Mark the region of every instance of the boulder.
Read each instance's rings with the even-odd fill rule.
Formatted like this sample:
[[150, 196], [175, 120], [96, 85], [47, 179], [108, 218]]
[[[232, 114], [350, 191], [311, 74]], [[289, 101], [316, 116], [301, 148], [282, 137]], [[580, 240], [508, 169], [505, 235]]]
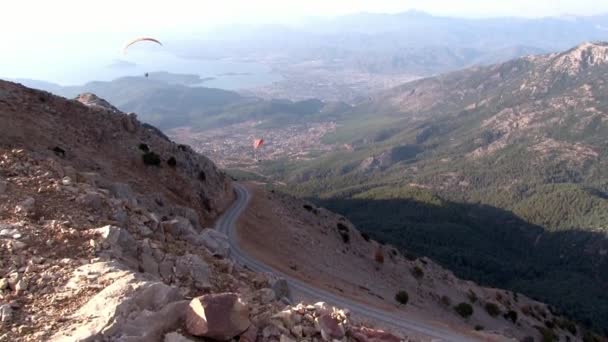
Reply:
[[224, 258], [229, 257], [230, 253], [230, 245], [228, 237], [224, 234], [214, 229], [207, 228], [199, 235], [201, 240], [202, 244], [206, 247], [211, 251], [213, 255], [220, 256]]
[[209, 265], [202, 260], [198, 255], [186, 254], [186, 255], [178, 257], [175, 263], [175, 275], [179, 278], [183, 278], [189, 276], [192, 280], [197, 288], [204, 289], [211, 286], [209, 281], [210, 277], [210, 270]]
[[186, 315], [186, 328], [189, 333], [195, 336], [200, 336], [222, 341], [227, 341], [243, 333], [250, 327], [251, 323], [249, 319], [249, 309], [236, 293], [220, 293], [218, 294], [210, 294], [195, 298], [190, 303]]
[[177, 330], [183, 318], [189, 301], [182, 300], [178, 290], [158, 281], [153, 281], [141, 274], [135, 273], [115, 262], [101, 262], [82, 266], [75, 273], [74, 278], [81, 278], [80, 274], [85, 273], [96, 272], [110, 285], [94, 296], [84, 305], [74, 313], [73, 317], [74, 324], [66, 327], [52, 337], [50, 341], [142, 341], [161, 342], [164, 332]]
[[183, 217], [178, 216], [171, 220], [161, 222], [161, 226], [164, 232], [171, 235], [176, 238], [184, 239], [189, 238], [196, 236], [196, 232], [194, 228], [189, 220]]

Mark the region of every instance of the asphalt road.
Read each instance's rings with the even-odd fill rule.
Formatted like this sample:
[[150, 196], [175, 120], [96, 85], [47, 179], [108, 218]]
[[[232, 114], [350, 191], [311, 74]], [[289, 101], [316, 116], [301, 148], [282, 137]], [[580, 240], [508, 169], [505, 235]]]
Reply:
[[236, 226], [236, 221], [247, 206], [251, 198], [251, 194], [241, 185], [234, 183], [234, 187], [236, 194], [236, 199], [232, 206], [217, 220], [215, 228], [228, 236], [231, 246], [231, 258], [237, 263], [254, 271], [273, 273], [287, 280], [292, 293], [315, 300], [322, 301], [340, 308], [347, 308], [357, 315], [381, 322], [385, 325], [399, 330], [416, 332], [430, 337], [435, 341], [450, 341], [461, 342], [478, 340], [464, 335], [409, 318], [402, 314], [384, 311], [338, 295], [323, 289], [318, 288], [282, 273], [255, 259], [250, 256], [238, 246]]

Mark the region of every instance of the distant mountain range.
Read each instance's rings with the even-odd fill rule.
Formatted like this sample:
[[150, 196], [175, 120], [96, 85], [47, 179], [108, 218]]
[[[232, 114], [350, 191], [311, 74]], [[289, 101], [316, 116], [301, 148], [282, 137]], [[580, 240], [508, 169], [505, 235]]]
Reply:
[[530, 54], [563, 50], [586, 41], [608, 40], [608, 15], [584, 17], [541, 18], [535, 19], [509, 18], [469, 19], [434, 16], [417, 11], [395, 14], [377, 14], [363, 13], [334, 18], [313, 18], [291, 26], [274, 25], [237, 27], [216, 31], [209, 40], [172, 42], [176, 52], [188, 57], [242, 57], [254, 60], [269, 60], [275, 63], [318, 60], [336, 68], [354, 68], [358, 70], [376, 73], [407, 73], [421, 75], [431, 75], [479, 64], [491, 64]]
[[41, 89], [69, 98], [73, 98], [82, 93], [93, 93], [108, 100], [124, 112], [136, 112], [142, 121], [155, 125], [164, 130], [182, 126], [207, 129], [250, 120], [267, 120], [278, 126], [285, 122], [295, 122], [323, 117], [343, 107], [333, 103], [326, 103], [315, 99], [299, 101], [279, 100], [266, 100], [220, 89], [192, 86], [201, 80], [195, 75], [175, 74], [161, 72], [150, 74], [149, 78], [139, 77], [126, 77], [107, 82], [91, 82], [81, 86], [71, 86], [65, 87], [47, 82], [25, 79], [12, 80], [30, 87]]

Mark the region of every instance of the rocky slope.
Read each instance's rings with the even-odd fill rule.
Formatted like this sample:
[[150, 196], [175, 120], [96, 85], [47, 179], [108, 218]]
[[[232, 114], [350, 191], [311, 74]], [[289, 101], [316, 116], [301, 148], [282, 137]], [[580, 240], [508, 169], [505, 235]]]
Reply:
[[[426, 257], [419, 257], [390, 245], [373, 240], [344, 217], [309, 203], [277, 192], [265, 190], [263, 186], [250, 183], [249, 187], [254, 194], [252, 202], [240, 221], [238, 228], [242, 246], [247, 252], [284, 273], [344, 297], [355, 299], [368, 305], [411, 318], [470, 335], [474, 339], [489, 341], [515, 340], [520, 341], [532, 340], [543, 341], [544, 336], [553, 336], [546, 341], [562, 341], [582, 339], [584, 333], [581, 327], [556, 313], [554, 308], [519, 293], [497, 288], [484, 287], [458, 278], [453, 273]], [[396, 297], [399, 292], [407, 293], [406, 304], [399, 303]], [[470, 314], [463, 314], [459, 309], [470, 306]], [[416, 332], [408, 332], [412, 337]]]
[[0, 80], [0, 341], [201, 341], [206, 339], [253, 341], [329, 340], [366, 341], [380, 340], [397, 341], [398, 337], [354, 324], [346, 312], [323, 304], [290, 306], [289, 289], [283, 280], [264, 274], [256, 274], [230, 262], [227, 237], [208, 227], [233, 199], [230, 180], [209, 161], [186, 146], [174, 144], [155, 128], [140, 123], [133, 114], [123, 114], [92, 94], [81, 95], [77, 100], [68, 100]]

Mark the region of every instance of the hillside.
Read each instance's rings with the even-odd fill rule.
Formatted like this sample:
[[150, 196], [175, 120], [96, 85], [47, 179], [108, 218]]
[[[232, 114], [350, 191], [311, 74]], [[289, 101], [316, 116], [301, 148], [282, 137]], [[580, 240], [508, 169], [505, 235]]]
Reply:
[[524, 292], [548, 302], [599, 328], [608, 327], [608, 305], [596, 305], [608, 301], [602, 290], [608, 265], [605, 255], [608, 205], [608, 139], [608, 102], [605, 79], [608, 74], [608, 45], [604, 43], [586, 43], [565, 52], [521, 58], [497, 65], [469, 69], [405, 84], [382, 94], [344, 114], [337, 122], [337, 131], [324, 137], [325, 143], [349, 147], [306, 162], [272, 163], [262, 166], [270, 174], [298, 185], [289, 190], [302, 196], [320, 197], [324, 205], [347, 216], [366, 232], [416, 253], [434, 258], [463, 277]]
[[[317, 302], [314, 307], [306, 303], [292, 304], [289, 286], [285, 280], [272, 275], [255, 273], [231, 261], [229, 243], [226, 236], [210, 227], [221, 213], [233, 203], [234, 195], [231, 180], [211, 162], [188, 147], [171, 142], [158, 129], [138, 121], [134, 114], [126, 115], [94, 94], [82, 94], [74, 101], [0, 80], [0, 341], [141, 341], [190, 342], [214, 340], [268, 341], [302, 339], [360, 341], [368, 340], [391, 341], [406, 339], [351, 320], [348, 311]], [[284, 330], [287, 323], [293, 330]]]

